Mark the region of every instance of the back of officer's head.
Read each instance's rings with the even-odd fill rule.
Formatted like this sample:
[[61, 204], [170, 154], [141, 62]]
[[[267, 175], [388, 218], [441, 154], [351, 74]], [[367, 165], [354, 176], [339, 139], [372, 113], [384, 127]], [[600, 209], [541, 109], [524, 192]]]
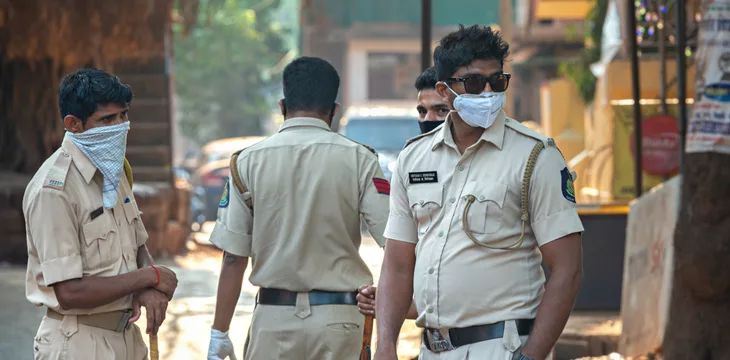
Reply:
[[468, 65], [474, 61], [479, 60], [495, 60], [499, 62], [500, 67], [504, 65], [504, 61], [509, 54], [509, 44], [505, 42], [500, 32], [494, 31], [491, 27], [476, 25], [466, 28], [462, 25], [459, 25], [459, 29], [449, 34], [442, 38], [434, 53], [434, 66], [436, 70], [439, 82], [449, 79], [460, 68]]
[[283, 74], [283, 89], [284, 95], [283, 110], [286, 117], [291, 117], [296, 113], [311, 113], [330, 120], [333, 114], [340, 81], [339, 75], [332, 65], [323, 59], [312, 57], [300, 57], [285, 67]]
[[63, 120], [67, 115], [72, 115], [81, 120], [83, 124], [94, 114], [99, 106], [114, 104], [123, 107], [128, 107], [134, 97], [131, 88], [127, 85], [120, 82], [119, 78], [101, 70], [90, 68], [85, 68], [79, 70], [64, 77], [60, 84], [58, 98], [61, 117]]

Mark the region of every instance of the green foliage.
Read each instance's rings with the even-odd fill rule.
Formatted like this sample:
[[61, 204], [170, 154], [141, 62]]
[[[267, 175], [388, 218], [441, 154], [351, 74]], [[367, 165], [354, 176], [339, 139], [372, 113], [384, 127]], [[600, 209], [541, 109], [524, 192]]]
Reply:
[[581, 96], [586, 104], [591, 104], [595, 96], [596, 80], [597, 80], [590, 70], [590, 65], [600, 60], [601, 43], [603, 26], [608, 8], [608, 0], [593, 0], [593, 6], [586, 19], [585, 48], [581, 50], [578, 60], [570, 63], [562, 63], [560, 66], [561, 73], [575, 83]]
[[175, 27], [175, 85], [182, 133], [201, 145], [215, 139], [238, 136], [263, 135], [262, 119], [270, 115], [273, 103], [269, 93], [280, 81], [279, 73], [271, 71], [287, 51], [284, 47], [284, 37], [287, 31], [271, 19], [279, 4], [279, 0], [201, 0], [197, 26], [185, 37], [182, 26]]

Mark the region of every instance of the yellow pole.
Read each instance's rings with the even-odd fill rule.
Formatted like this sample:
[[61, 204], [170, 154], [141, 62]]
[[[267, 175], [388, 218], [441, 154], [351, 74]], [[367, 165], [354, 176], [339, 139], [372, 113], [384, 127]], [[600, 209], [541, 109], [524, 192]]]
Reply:
[[149, 334], [150, 352], [150, 360], [159, 360], [158, 342], [157, 335]]
[[[512, 46], [513, 30], [512, 32], [513, 24], [513, 19], [512, 0], [501, 0], [500, 9], [500, 27], [503, 38], [506, 42]], [[515, 117], [516, 115], [513, 111], [514, 107], [513, 105], [515, 97], [517, 93], [513, 83], [511, 83], [508, 92], [508, 98], [504, 107], [505, 113], [510, 117]], [[504, 72], [508, 73], [512, 73], [513, 67], [511, 61], [505, 61], [503, 68]], [[512, 97], [509, 96], [511, 93]]]

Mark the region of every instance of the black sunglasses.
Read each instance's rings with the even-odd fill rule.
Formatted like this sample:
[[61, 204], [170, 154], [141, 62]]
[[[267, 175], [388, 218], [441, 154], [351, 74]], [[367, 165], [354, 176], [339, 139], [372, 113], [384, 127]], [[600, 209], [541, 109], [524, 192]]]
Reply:
[[490, 76], [474, 75], [462, 78], [448, 78], [447, 83], [451, 84], [455, 82], [463, 82], [464, 84], [465, 91], [470, 94], [481, 94], [489, 83], [492, 92], [503, 92], [507, 90], [512, 75], [508, 73], [498, 73]]

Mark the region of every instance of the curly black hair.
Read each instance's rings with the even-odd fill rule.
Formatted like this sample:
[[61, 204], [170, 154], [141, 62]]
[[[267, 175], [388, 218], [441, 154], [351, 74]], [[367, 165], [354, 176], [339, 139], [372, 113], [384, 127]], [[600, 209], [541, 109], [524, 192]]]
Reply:
[[435, 49], [434, 56], [434, 65], [438, 76], [438, 80], [443, 81], [448, 79], [456, 72], [458, 68], [469, 64], [475, 60], [497, 60], [502, 66], [509, 53], [509, 44], [503, 40], [502, 34], [498, 31], [494, 31], [491, 27], [487, 26], [474, 25], [465, 29], [463, 25], [459, 25], [459, 29], [447, 35], [441, 39], [439, 46]]
[[421, 91], [429, 89], [435, 89], [437, 81], [438, 83], [437, 74], [435, 68], [432, 66], [425, 70], [422, 74], [418, 76], [414, 85], [417, 91]]

